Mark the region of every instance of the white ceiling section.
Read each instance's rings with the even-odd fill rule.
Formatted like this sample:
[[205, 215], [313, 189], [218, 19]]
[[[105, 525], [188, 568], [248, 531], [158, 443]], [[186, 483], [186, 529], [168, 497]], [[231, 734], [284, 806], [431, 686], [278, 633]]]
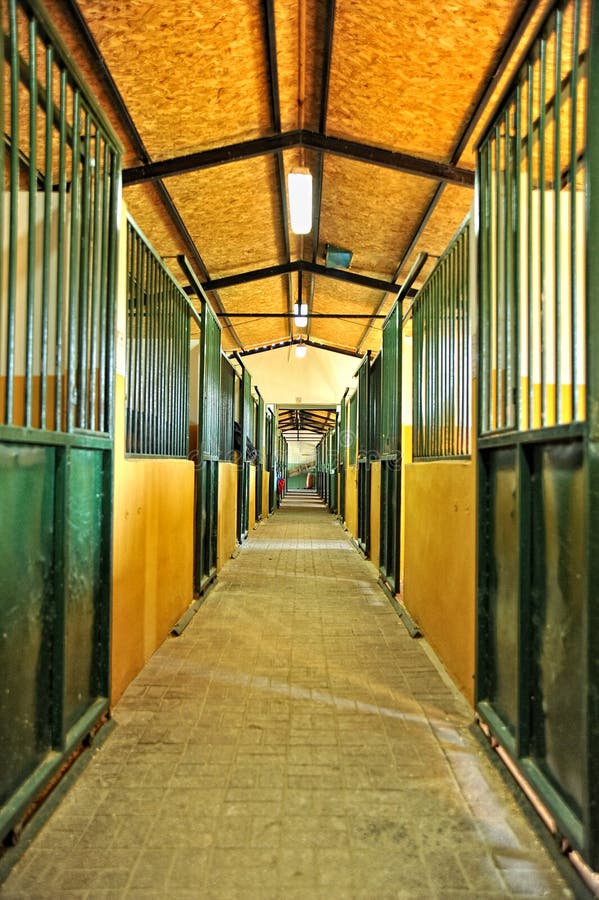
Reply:
[[338, 405], [347, 387], [353, 388], [354, 384], [353, 377], [361, 361], [357, 358], [309, 346], [305, 358], [295, 358], [294, 347], [283, 347], [244, 357], [243, 362], [250, 373], [253, 385], [257, 387], [266, 403], [291, 406], [317, 404], [321, 407]]

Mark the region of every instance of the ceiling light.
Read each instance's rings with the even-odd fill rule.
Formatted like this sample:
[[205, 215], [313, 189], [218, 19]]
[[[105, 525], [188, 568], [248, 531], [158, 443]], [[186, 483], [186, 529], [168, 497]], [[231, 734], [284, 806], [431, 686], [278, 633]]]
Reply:
[[312, 227], [312, 176], [307, 168], [298, 168], [291, 171], [288, 176], [289, 207], [291, 230], [296, 234], [308, 234]]
[[294, 311], [294, 322], [295, 326], [302, 328], [307, 326], [307, 318], [308, 308], [307, 304], [303, 303], [295, 303], [293, 307]]

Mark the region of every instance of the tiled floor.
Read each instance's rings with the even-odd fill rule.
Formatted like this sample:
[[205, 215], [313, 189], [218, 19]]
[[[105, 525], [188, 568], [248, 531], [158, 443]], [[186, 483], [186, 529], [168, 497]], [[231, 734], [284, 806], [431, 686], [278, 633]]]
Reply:
[[216, 586], [182, 637], [167, 640], [126, 693], [114, 712], [117, 726], [0, 891], [1, 897], [56, 898], [298, 898], [440, 898], [573, 897], [470, 731], [471, 713], [437, 672], [421, 642], [412, 640], [376, 583], [375, 569], [360, 557], [337, 522], [321, 507], [289, 506], [258, 527], [238, 557], [227, 564]]

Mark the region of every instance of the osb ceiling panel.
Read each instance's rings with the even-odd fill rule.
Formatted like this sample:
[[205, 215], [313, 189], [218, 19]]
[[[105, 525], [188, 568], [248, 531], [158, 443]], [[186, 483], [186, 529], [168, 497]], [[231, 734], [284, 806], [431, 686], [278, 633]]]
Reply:
[[198, 247], [212, 277], [228, 275], [283, 262], [283, 229], [273, 156], [263, 156], [170, 178], [167, 185], [174, 202], [182, 212], [191, 235]]
[[323, 36], [326, 4], [313, 0], [304, 0], [301, 4], [296, 0], [274, 0], [275, 13], [281, 125], [283, 131], [304, 128], [315, 130], [318, 126], [321, 104], [321, 74], [323, 62]]
[[229, 0], [225, 3], [165, 3], [161, 0], [79, 0], [79, 4], [151, 157], [158, 159], [259, 136], [271, 127], [261, 8], [259, 0]]
[[317, 277], [311, 312], [328, 314], [349, 313], [341, 319], [310, 319], [309, 335], [311, 339], [324, 341], [351, 349], [355, 349], [368, 323], [368, 319], [352, 320], [351, 314], [373, 314], [382, 297], [381, 292], [324, 277]]
[[324, 169], [324, 181], [320, 225], [320, 244], [322, 253], [327, 242], [353, 251], [351, 268], [357, 272], [381, 278], [391, 278], [404, 251], [408, 245], [434, 193], [437, 182], [341, 157], [327, 156]]
[[444, 160], [449, 158], [461, 130], [473, 109], [482, 77], [497, 56], [516, 10], [525, 6], [510, 0], [440, 0], [432, 5], [412, 0], [399, 4], [393, 0], [380, 0], [376, 4], [337, 0], [328, 125], [333, 134]]
[[234, 327], [240, 338], [245, 349], [250, 349], [265, 346], [280, 341], [288, 339], [289, 335], [289, 331], [286, 319], [256, 319], [252, 320], [236, 320]]

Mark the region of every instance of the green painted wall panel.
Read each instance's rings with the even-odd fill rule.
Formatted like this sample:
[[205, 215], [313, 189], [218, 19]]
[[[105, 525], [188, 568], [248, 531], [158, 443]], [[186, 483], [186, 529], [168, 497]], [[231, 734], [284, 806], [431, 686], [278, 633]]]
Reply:
[[585, 565], [584, 480], [582, 442], [537, 448], [534, 456], [533, 497], [533, 573], [532, 610], [534, 634], [534, 704], [532, 720], [532, 753], [545, 773], [566, 798], [575, 804], [577, 813], [581, 813], [584, 800], [584, 774], [579, 762], [584, 756], [585, 723], [584, 596], [582, 589]]
[[489, 575], [490, 663], [492, 674], [492, 691], [491, 698], [497, 711], [511, 732], [515, 733], [518, 717], [518, 615], [519, 557], [517, 519], [517, 488], [516, 451], [510, 448], [494, 452], [490, 464], [491, 509], [489, 519], [490, 532], [489, 539], [490, 565]]
[[103, 454], [91, 450], [73, 449], [68, 452], [67, 489], [70, 502], [68, 518], [64, 523], [64, 536], [66, 559], [65, 637], [64, 704], [65, 730], [69, 729], [83, 713], [98, 694], [97, 618], [100, 613], [101, 595], [101, 538], [103, 525], [102, 516], [104, 487]]
[[53, 520], [55, 449], [0, 444], [0, 490], [1, 504], [0, 529], [0, 699], [0, 806], [45, 756], [51, 745], [51, 618], [48, 607], [52, 590], [54, 524]]

